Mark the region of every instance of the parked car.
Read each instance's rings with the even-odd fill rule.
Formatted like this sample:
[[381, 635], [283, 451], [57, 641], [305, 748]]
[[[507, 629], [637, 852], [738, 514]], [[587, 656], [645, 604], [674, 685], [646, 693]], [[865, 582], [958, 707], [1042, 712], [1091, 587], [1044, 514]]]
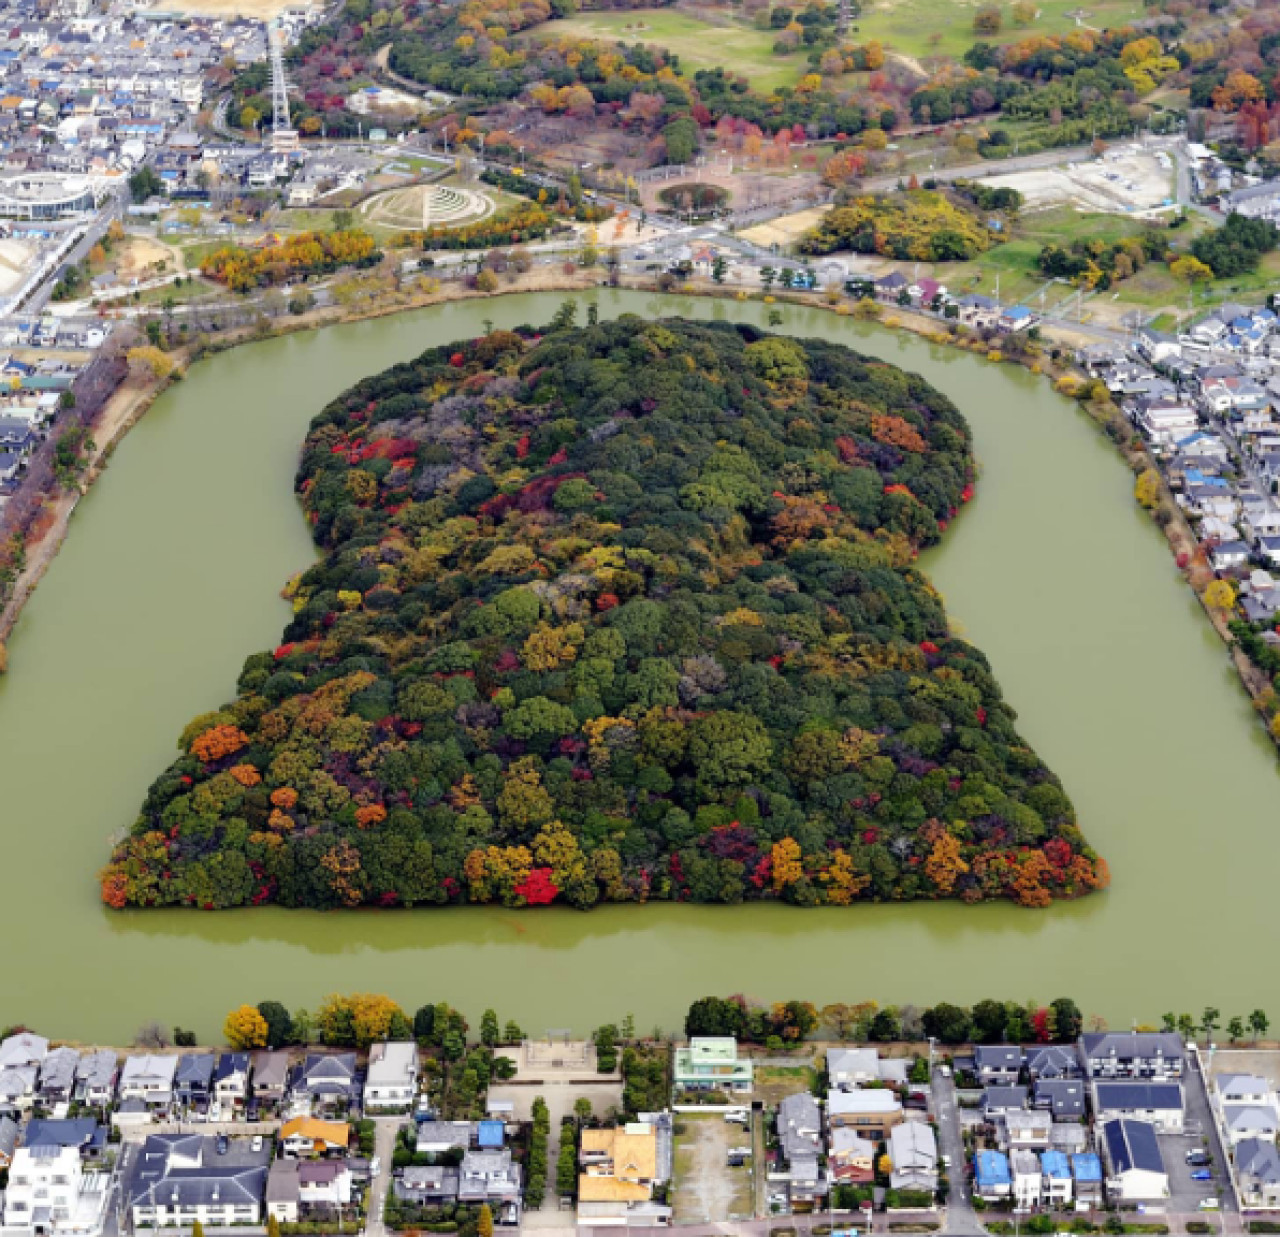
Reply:
[[1193, 1150], [1187, 1152], [1185, 1158], [1186, 1163], [1194, 1167], [1206, 1166], [1211, 1163], [1211, 1157], [1205, 1150]]
[[1193, 1181], [1209, 1181], [1213, 1180], [1213, 1174], [1211, 1170], [1207, 1169], [1198, 1169], [1190, 1174]]
[[1218, 1199], [1213, 1197], [1202, 1199], [1199, 1204], [1200, 1211], [1215, 1211], [1220, 1209], [1220, 1204]]
[[251, 1144], [251, 1150], [256, 1153], [261, 1151], [263, 1146], [263, 1139], [261, 1135], [257, 1135], [253, 1137]]
[[216, 1144], [216, 1152], [220, 1155], [226, 1154], [229, 1148], [229, 1139], [227, 1135], [221, 1133], [217, 1135]]

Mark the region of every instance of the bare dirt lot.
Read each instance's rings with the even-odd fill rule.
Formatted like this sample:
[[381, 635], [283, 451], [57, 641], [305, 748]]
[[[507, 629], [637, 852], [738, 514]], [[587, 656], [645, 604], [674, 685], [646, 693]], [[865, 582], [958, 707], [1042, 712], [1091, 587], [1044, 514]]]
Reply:
[[750, 1134], [739, 1125], [725, 1121], [720, 1114], [679, 1114], [677, 1124], [685, 1131], [676, 1136], [674, 1172], [675, 1176], [674, 1207], [676, 1223], [717, 1223], [752, 1214], [750, 1168], [729, 1168], [726, 1154], [731, 1146], [750, 1146]]
[[789, 215], [781, 216], [766, 223], [760, 224], [744, 230], [741, 235], [750, 242], [766, 247], [776, 244], [785, 247], [795, 243], [807, 232], [818, 224], [829, 208], [825, 207], [814, 207]]
[[1082, 210], [1112, 213], [1146, 213], [1159, 209], [1172, 194], [1172, 170], [1162, 166], [1153, 154], [1130, 147], [1116, 147], [1106, 152], [1102, 158], [1059, 167], [1040, 169], [987, 178], [985, 182], [994, 187], [1011, 187], [1024, 195], [1026, 210], [1032, 211], [1070, 204]]

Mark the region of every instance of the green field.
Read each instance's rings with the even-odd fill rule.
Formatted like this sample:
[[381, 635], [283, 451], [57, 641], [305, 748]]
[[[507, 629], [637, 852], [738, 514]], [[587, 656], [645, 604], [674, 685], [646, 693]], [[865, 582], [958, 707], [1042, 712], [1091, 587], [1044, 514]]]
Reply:
[[[864, 0], [863, 13], [855, 24], [853, 37], [858, 43], [878, 39], [887, 47], [911, 57], [942, 55], [960, 57], [976, 40], [972, 23], [978, 0]], [[1071, 13], [1083, 12], [1084, 24], [1101, 29], [1122, 25], [1143, 15], [1142, 0], [1038, 0], [1039, 15], [1028, 27], [1017, 27], [1012, 18], [1012, 3], [1001, 3], [1005, 16], [1003, 30], [988, 41], [1012, 42], [1026, 34], [1058, 34], [1077, 28]]]
[[551, 38], [567, 34], [589, 39], [650, 44], [678, 55], [682, 69], [691, 74], [696, 70], [722, 67], [747, 77], [755, 89], [764, 90], [795, 83], [808, 69], [807, 57], [802, 51], [779, 57], [771, 50], [778, 32], [757, 30], [726, 18], [727, 25], [712, 24], [672, 9], [639, 9], [622, 11], [584, 13], [568, 19], [550, 21], [538, 29], [540, 33]]

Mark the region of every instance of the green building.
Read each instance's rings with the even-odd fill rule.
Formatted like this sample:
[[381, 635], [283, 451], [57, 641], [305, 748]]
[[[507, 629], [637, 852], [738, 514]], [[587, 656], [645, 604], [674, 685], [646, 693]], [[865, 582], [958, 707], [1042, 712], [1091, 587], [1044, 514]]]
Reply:
[[712, 1089], [751, 1090], [753, 1085], [753, 1067], [750, 1059], [739, 1057], [736, 1039], [729, 1037], [692, 1038], [688, 1046], [677, 1048], [675, 1053], [674, 1078], [677, 1089]]

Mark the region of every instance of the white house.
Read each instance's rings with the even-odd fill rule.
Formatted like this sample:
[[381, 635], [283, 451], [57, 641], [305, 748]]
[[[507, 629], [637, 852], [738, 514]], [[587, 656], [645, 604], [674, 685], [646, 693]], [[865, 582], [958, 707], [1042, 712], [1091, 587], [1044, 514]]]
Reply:
[[175, 1056], [145, 1054], [127, 1056], [121, 1071], [118, 1086], [118, 1095], [121, 1100], [140, 1099], [153, 1109], [167, 1109], [173, 1101], [174, 1081], [179, 1059]]
[[1018, 1210], [1029, 1210], [1040, 1205], [1042, 1194], [1042, 1176], [1040, 1160], [1035, 1152], [1023, 1149], [1012, 1152], [1009, 1157], [1013, 1184], [1013, 1194], [1015, 1206]]
[[1118, 1118], [1102, 1124], [1100, 1141], [1106, 1165], [1108, 1197], [1115, 1203], [1152, 1201], [1169, 1198], [1169, 1180], [1160, 1149], [1155, 1127], [1149, 1123], [1125, 1118]]
[[411, 1108], [417, 1093], [419, 1064], [416, 1042], [408, 1041], [377, 1043], [370, 1050], [367, 1077], [364, 1089], [364, 1104], [366, 1109], [405, 1111]]
[[1096, 1121], [1106, 1122], [1116, 1118], [1131, 1118], [1152, 1124], [1160, 1133], [1174, 1134], [1183, 1132], [1184, 1098], [1181, 1084], [1176, 1082], [1110, 1081], [1096, 1080], [1094, 1084], [1093, 1106]]
[[1194, 409], [1182, 403], [1161, 401], [1152, 403], [1138, 410], [1133, 419], [1143, 434], [1156, 445], [1169, 446], [1193, 433], [1199, 424], [1198, 415]]
[[98, 1230], [107, 1196], [108, 1178], [104, 1173], [84, 1173], [78, 1146], [39, 1145], [17, 1148], [11, 1165], [4, 1205], [4, 1224], [6, 1231], [18, 1230], [35, 1234], [90, 1233]]
[[15, 1067], [34, 1066], [38, 1068], [43, 1062], [48, 1053], [48, 1039], [29, 1032], [20, 1032], [4, 1039], [0, 1044], [0, 1070]]

